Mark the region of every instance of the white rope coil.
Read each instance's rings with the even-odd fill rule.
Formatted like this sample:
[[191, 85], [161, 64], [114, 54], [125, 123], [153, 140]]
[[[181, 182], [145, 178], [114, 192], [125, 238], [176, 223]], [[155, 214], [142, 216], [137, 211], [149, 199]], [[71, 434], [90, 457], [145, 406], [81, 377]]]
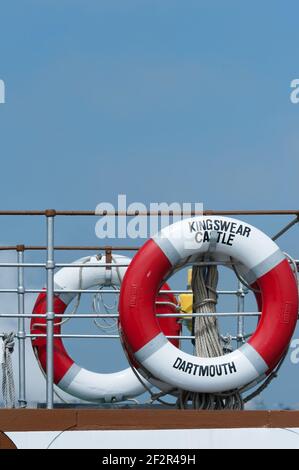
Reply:
[[[192, 273], [193, 311], [197, 313], [216, 313], [217, 295], [218, 273], [217, 266], [212, 265], [207, 267], [193, 266]], [[195, 339], [195, 354], [200, 357], [215, 357], [223, 355], [228, 349], [226, 342], [222, 340], [219, 331], [217, 317], [212, 315], [207, 317], [196, 317], [193, 320], [193, 327]], [[177, 403], [179, 408], [187, 408], [190, 400], [194, 409], [243, 409], [243, 403], [241, 395], [238, 391], [233, 391], [229, 393], [219, 393], [215, 394], [203, 393], [196, 393], [185, 391], [181, 391]]]
[[13, 372], [12, 359], [12, 354], [14, 350], [15, 342], [14, 340], [15, 336], [14, 332], [4, 333], [2, 339], [3, 339], [2, 350], [2, 392], [5, 408], [15, 408], [15, 388]]
[[[218, 271], [216, 266], [211, 266], [206, 269], [199, 267], [194, 267], [192, 271], [192, 289], [194, 294], [193, 301], [193, 308], [196, 313], [216, 313], [217, 295], [216, 289], [218, 282]], [[196, 355], [200, 357], [214, 357], [222, 355], [223, 353], [220, 336], [219, 335], [218, 322], [216, 316], [210, 316], [208, 317], [196, 317], [194, 321], [195, 349]]]

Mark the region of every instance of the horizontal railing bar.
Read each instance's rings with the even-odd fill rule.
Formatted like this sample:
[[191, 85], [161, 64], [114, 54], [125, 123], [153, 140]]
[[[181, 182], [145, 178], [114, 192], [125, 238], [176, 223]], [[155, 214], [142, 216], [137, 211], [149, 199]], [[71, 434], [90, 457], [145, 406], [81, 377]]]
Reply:
[[[53, 210], [52, 216], [130, 216], [135, 216], [139, 215], [144, 216], [179, 216], [183, 215], [187, 216], [214, 215], [285, 215], [299, 215], [299, 209], [292, 209], [290, 210], [216, 210], [192, 211], [185, 213], [182, 211], [136, 211], [132, 212], [126, 211], [103, 211], [97, 212], [93, 210], [83, 210], [79, 211], [69, 210]], [[44, 216], [50, 213], [48, 210], [0, 210], [0, 216]]]
[[[113, 335], [94, 335], [88, 334], [84, 335], [74, 334], [55, 334], [54, 337], [62, 338], [95, 339], [118, 339], [121, 337], [117, 334]], [[46, 337], [46, 334], [26, 334], [21, 336], [21, 335], [16, 334], [15, 337], [16, 339], [23, 338], [27, 339], [34, 338], [41, 338]], [[184, 335], [180, 336], [166, 336], [166, 338], [171, 339], [187, 340], [191, 340], [195, 339], [195, 336], [189, 335], [187, 336]], [[239, 338], [235, 336], [231, 336], [230, 339], [234, 341], [239, 340]], [[4, 333], [0, 333], [0, 338], [4, 337]]]
[[9, 263], [0, 263], [0, 268], [3, 267], [11, 268], [14, 267], [39, 268], [46, 268], [46, 263], [16, 263], [13, 262]]
[[[107, 268], [124, 268], [129, 266], [129, 264], [117, 263], [103, 263], [100, 265], [96, 263], [55, 263], [53, 268], [60, 268], [65, 267], [69, 268], [74, 267], [95, 268], [100, 268], [98, 267]], [[42, 268], [46, 268], [46, 263], [24, 263], [10, 262], [4, 263], [0, 263], [0, 268], [2, 267], [13, 268], [11, 267]], [[211, 261], [204, 262], [196, 262], [191, 265], [197, 266], [201, 266], [220, 265], [229, 266], [234, 264], [233, 262]], [[299, 265], [299, 260], [295, 259], [294, 262]]]
[[[77, 250], [80, 251], [91, 251], [89, 250], [98, 251], [104, 251], [108, 250], [119, 251], [137, 251], [142, 247], [130, 246], [55, 246], [54, 249], [58, 251], [64, 250], [67, 251]], [[0, 251], [38, 251], [47, 250], [47, 246], [41, 246], [21, 245], [21, 250], [19, 245], [15, 246], [0, 246]]]
[[0, 215], [5, 216], [13, 216], [17, 215], [24, 216], [31, 216], [29, 215], [36, 216], [41, 216], [45, 215], [46, 210], [2, 210], [4, 211], [0, 211]]
[[[124, 267], [128, 267], [129, 265], [128, 263], [124, 264], [118, 263], [104, 263], [99, 266], [99, 264], [93, 263], [83, 264], [85, 263], [58, 263], [54, 264], [55, 269], [56, 268], [67, 267], [77, 267], [92, 268], [96, 268], [103, 267], [101, 268], [110, 267], [115, 268]], [[0, 268], [3, 267], [31, 267], [46, 268], [46, 263], [17, 263], [12, 262], [8, 263], [0, 263]]]
[[[232, 316], [259, 316], [262, 314], [259, 312], [228, 312], [206, 313], [200, 313], [196, 312], [188, 313], [176, 312], [178, 313], [172, 313], [156, 314], [157, 317], [166, 318], [166, 317], [173, 318], [179, 318], [200, 317], [221, 316], [225, 317]], [[72, 318], [77, 319], [81, 318], [85, 319], [92, 318], [107, 318], [114, 319], [119, 318], [119, 314], [98, 314], [82, 313], [80, 314], [55, 314], [55, 318]], [[4, 313], [0, 313], [0, 317], [7, 318], [45, 318], [48, 316], [45, 314], [38, 314], [28, 313], [22, 314], [10, 313], [6, 314]]]
[[[65, 338], [92, 339], [119, 339], [120, 336], [116, 334], [115, 335], [109, 334], [111, 335], [106, 335], [78, 334], [53, 334], [54, 338]], [[169, 339], [190, 340], [195, 339], [195, 337], [193, 336], [167, 336], [165, 337]], [[46, 338], [46, 334], [26, 334], [25, 337], [28, 338]], [[0, 338], [4, 336], [3, 332], [0, 336]], [[17, 339], [19, 336], [16, 334]], [[24, 337], [23, 335], [22, 338]]]
[[[0, 293], [7, 293], [11, 294], [12, 293], [18, 293], [18, 289], [16, 288], [12, 289], [14, 288], [9, 289], [3, 288], [4, 289], [0, 289]], [[30, 291], [25, 291], [28, 292]]]
[[100, 268], [98, 267], [105, 268], [125, 268], [129, 266], [129, 264], [127, 263], [101, 263], [100, 265], [95, 263], [90, 263], [86, 264], [82, 263], [57, 263], [56, 262], [55, 267], [60, 268], [65, 267], [69, 268], [74, 267], [93, 268]]
[[[146, 216], [180, 216], [185, 214], [180, 211], [136, 211], [132, 212], [126, 211], [105, 211], [100, 211], [98, 214], [94, 211], [56, 211], [56, 215], [65, 216], [81, 216], [90, 216], [94, 215], [99, 216], [135, 216], [139, 215]], [[186, 213], [185, 216], [216, 215], [286, 215], [299, 214], [299, 209], [295, 210], [217, 210], [191, 211]]]
[[[96, 268], [100, 267], [105, 268], [113, 268], [128, 267], [129, 265], [127, 262], [126, 264], [120, 263], [101, 263], [101, 265], [94, 263], [87, 263], [89, 264], [83, 263], [56, 263], [55, 266], [56, 268], [69, 267], [77, 267], [92, 268], [96, 267]], [[233, 262], [211, 261], [207, 261], [203, 262], [195, 262], [191, 265], [198, 266], [221, 265], [229, 266], [234, 264]], [[1, 263], [0, 266], [1, 268]]]
[[[84, 294], [95, 294], [99, 293], [106, 294], [120, 294], [120, 289], [74, 289], [70, 290], [56, 289], [53, 291], [57, 294], [65, 293]], [[183, 294], [192, 294], [192, 290], [162, 290], [158, 293], [163, 294], [172, 294], [176, 295]], [[46, 289], [24, 289], [23, 293], [47, 293]], [[238, 290], [234, 291], [217, 291], [217, 294], [222, 295], [238, 295]], [[0, 289], [0, 293], [18, 293], [18, 289], [16, 288], [14, 289]], [[246, 294], [248, 291], [243, 292]]]

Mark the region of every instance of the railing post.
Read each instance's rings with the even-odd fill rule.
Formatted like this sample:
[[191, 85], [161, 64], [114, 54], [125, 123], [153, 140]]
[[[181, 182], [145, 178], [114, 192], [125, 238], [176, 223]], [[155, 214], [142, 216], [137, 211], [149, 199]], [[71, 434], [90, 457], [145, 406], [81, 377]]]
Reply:
[[54, 220], [56, 212], [53, 208], [45, 211], [47, 223], [47, 259], [46, 263], [47, 279], [47, 310], [46, 319], [47, 323], [46, 340], [47, 347], [46, 358], [46, 370], [47, 374], [46, 381], [46, 404], [48, 409], [53, 409], [53, 395], [54, 373], [53, 355], [54, 325], [54, 320], [55, 316], [54, 311], [54, 271], [55, 267], [54, 256]]
[[[237, 318], [237, 344], [239, 348], [244, 342], [244, 316], [239, 315]], [[241, 313], [242, 312], [244, 312], [245, 300], [245, 291], [241, 282], [238, 283], [237, 300], [237, 311]]]
[[[26, 397], [26, 384], [25, 361], [25, 342], [26, 338], [25, 325], [25, 319], [20, 317], [18, 319], [18, 350], [19, 372], [19, 393], [18, 402], [20, 408], [26, 408], [27, 404]], [[25, 314], [25, 300], [24, 277], [24, 270], [23, 266], [18, 265], [18, 314]], [[24, 263], [24, 245], [17, 245], [16, 247], [18, 264]]]

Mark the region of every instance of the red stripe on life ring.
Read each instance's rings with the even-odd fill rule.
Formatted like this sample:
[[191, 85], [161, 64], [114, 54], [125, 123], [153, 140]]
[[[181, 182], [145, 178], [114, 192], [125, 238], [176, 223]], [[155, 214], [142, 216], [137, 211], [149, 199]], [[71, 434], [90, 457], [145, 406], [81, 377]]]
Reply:
[[[178, 317], [158, 317], [158, 322], [162, 331], [165, 336], [179, 336], [182, 328]], [[175, 305], [156, 305], [156, 313], [161, 314], [173, 313], [177, 313], [177, 309], [173, 306], [178, 304], [176, 297], [171, 293], [159, 293], [156, 302], [169, 302]], [[170, 339], [169, 341], [175, 346], [179, 348], [179, 339]], [[170, 290], [169, 284], [165, 283], [161, 288], [161, 290]]]
[[[180, 336], [182, 328], [182, 326], [179, 321], [179, 317], [158, 317], [158, 322], [160, 326], [161, 330], [165, 336]], [[156, 313], [160, 314], [173, 313], [177, 313], [177, 309], [173, 306], [178, 304], [177, 300], [174, 294], [170, 293], [159, 293], [156, 299], [157, 302], [169, 302], [175, 305], [155, 305]], [[136, 360], [133, 354], [132, 348], [129, 344], [125, 339], [121, 326], [119, 321], [120, 334], [122, 339], [124, 339], [124, 346], [126, 350], [129, 362], [137, 369], [139, 369], [140, 365]], [[180, 344], [180, 339], [168, 339], [172, 344], [178, 348], [179, 348]], [[170, 290], [170, 286], [166, 283], [161, 287], [161, 290]]]
[[[74, 362], [68, 354], [64, 346], [61, 338], [54, 338], [53, 344], [54, 348], [54, 358], [53, 362], [54, 366], [54, 381], [57, 385], [74, 363]], [[44, 337], [32, 338], [32, 345], [36, 351], [41, 365], [44, 371], [46, 371], [46, 338]], [[46, 334], [46, 318], [32, 318], [30, 328], [32, 334]], [[33, 308], [33, 314], [44, 314], [47, 312], [46, 299], [46, 293], [40, 293]], [[68, 306], [58, 297], [54, 296], [54, 312], [57, 314], [63, 314]], [[55, 323], [61, 323], [61, 318], [55, 319], [54, 327], [54, 334], [61, 334], [61, 325], [55, 325]], [[43, 326], [38, 326], [37, 324], [45, 325]]]
[[171, 263], [162, 251], [151, 238], [144, 245], [136, 254], [130, 264], [124, 277], [121, 288], [119, 304], [120, 317], [120, 321], [125, 342], [129, 345], [133, 353], [139, 350], [161, 332], [158, 320], [154, 314], [155, 310], [155, 300], [164, 278], [171, 268]]
[[262, 314], [256, 330], [248, 342], [263, 358], [268, 365], [270, 371], [278, 363], [290, 341], [297, 321], [298, 311], [298, 298], [296, 281], [291, 269], [287, 260], [284, 260], [270, 271], [257, 280], [258, 287], [261, 291], [262, 303]]

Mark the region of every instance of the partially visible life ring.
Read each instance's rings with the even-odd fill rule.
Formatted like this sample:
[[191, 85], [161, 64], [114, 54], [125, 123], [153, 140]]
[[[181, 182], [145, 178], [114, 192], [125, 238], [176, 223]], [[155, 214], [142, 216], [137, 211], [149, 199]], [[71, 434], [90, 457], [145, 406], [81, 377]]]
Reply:
[[[160, 233], [145, 243], [134, 258], [127, 271], [121, 289], [119, 306], [121, 330], [124, 342], [128, 344], [136, 360], [147, 374], [149, 380], [153, 377], [178, 388], [201, 393], [222, 392], [241, 388], [258, 380], [274, 368], [281, 358], [288, 346], [296, 325], [298, 310], [298, 290], [294, 275], [285, 256], [274, 242], [260, 230], [242, 221], [230, 218], [213, 216], [202, 216], [181, 221], [163, 229]], [[211, 260], [233, 259], [249, 284], [260, 288], [261, 296], [257, 298], [262, 309], [261, 317], [255, 332], [248, 341], [238, 349], [224, 356], [209, 358], [196, 357], [179, 350], [167, 340], [156, 321], [154, 311], [154, 300], [164, 279], [176, 268], [185, 264], [204, 259], [208, 255]]]
[[[62, 390], [80, 399], [93, 402], [112, 402], [123, 401], [129, 398], [139, 395], [145, 391], [143, 386], [130, 368], [118, 372], [102, 374], [90, 371], [76, 364], [66, 351], [62, 339], [55, 337], [54, 342], [54, 383]], [[113, 267], [109, 271], [102, 265], [106, 263], [105, 256], [99, 256], [82, 258], [74, 262], [74, 264], [84, 263], [83, 267], [64, 267], [54, 275], [55, 289], [69, 290], [86, 289], [96, 286], [120, 286], [127, 267]], [[42, 370], [46, 372], [46, 337], [33, 337], [32, 344], [35, 353]], [[64, 292], [54, 295], [54, 313], [63, 314], [69, 304], [77, 294]], [[165, 293], [157, 297], [157, 302], [164, 302], [156, 307], [159, 313], [175, 312], [176, 298], [170, 293]], [[161, 318], [161, 326], [166, 335], [179, 335], [181, 330], [176, 318]], [[31, 334], [41, 334], [46, 332], [46, 318], [31, 318]], [[38, 297], [33, 310], [33, 314], [46, 314], [46, 292], [41, 292]], [[113, 255], [113, 262], [122, 265], [129, 265], [132, 259], [119, 255]], [[54, 334], [61, 334], [61, 317], [54, 321]], [[84, 267], [94, 263], [97, 267]], [[169, 291], [168, 284], [162, 288]]]

